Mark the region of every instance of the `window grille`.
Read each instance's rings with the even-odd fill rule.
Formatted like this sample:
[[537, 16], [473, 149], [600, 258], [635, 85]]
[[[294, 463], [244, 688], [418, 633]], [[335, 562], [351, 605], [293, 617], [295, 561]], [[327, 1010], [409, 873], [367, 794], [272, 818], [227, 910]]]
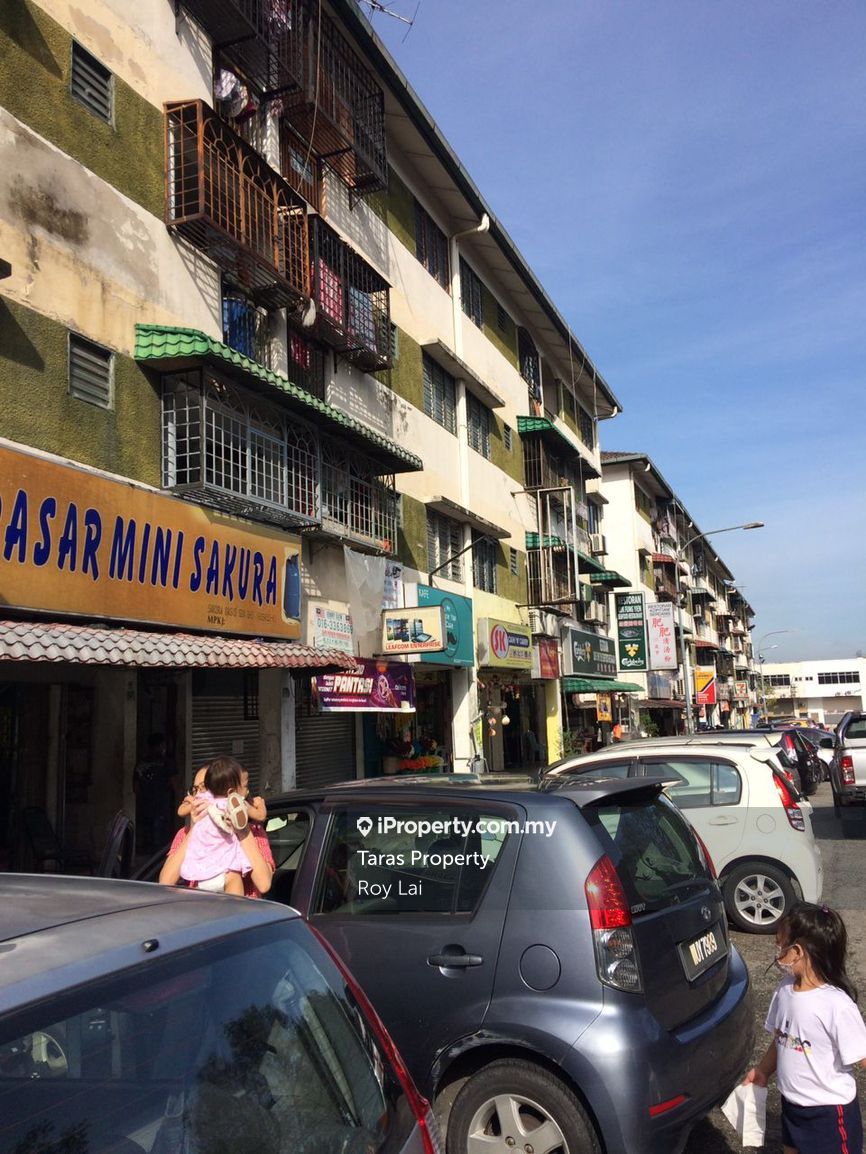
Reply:
[[94, 114], [108, 123], [112, 123], [113, 113], [113, 74], [97, 59], [77, 43], [73, 41], [72, 50], [71, 87], [72, 96]]
[[509, 550], [509, 570], [512, 576], [519, 576], [519, 562], [518, 553], [516, 549], [512, 547]]
[[490, 459], [490, 411], [474, 396], [470, 394], [467, 398], [467, 433], [469, 445], [484, 457]]
[[436, 570], [438, 575], [456, 581], [462, 581], [463, 577], [462, 556], [456, 556], [463, 548], [463, 528], [460, 522], [428, 509], [427, 521], [428, 571]]
[[482, 282], [465, 260], [461, 256], [460, 264], [461, 304], [462, 310], [478, 328], [483, 328], [483, 291]]
[[578, 407], [578, 415], [579, 435], [581, 440], [588, 448], [593, 449], [595, 444], [595, 424], [593, 419], [582, 407]]
[[346, 257], [348, 250], [337, 234], [319, 219], [315, 217], [315, 259], [313, 291], [321, 320], [337, 335], [344, 333], [346, 321], [345, 309]]
[[423, 388], [424, 410], [427, 415], [451, 433], [456, 434], [456, 389], [455, 380], [436, 362], [426, 354], [423, 354]]
[[500, 331], [504, 333], [509, 331], [511, 324], [511, 319], [507, 312], [501, 304], [497, 303], [497, 326]]
[[395, 324], [391, 323], [390, 328], [390, 356], [392, 364], [396, 361], [399, 356], [399, 329]]
[[498, 545], [489, 539], [473, 532], [473, 583], [476, 588], [489, 593], [496, 594], [496, 567], [498, 551]]
[[518, 334], [518, 356], [521, 375], [528, 385], [531, 397], [537, 400], [541, 401], [541, 381], [539, 357], [534, 343], [525, 329], [519, 329]]
[[416, 255], [418, 260], [444, 289], [448, 290], [450, 280], [448, 250], [448, 242], [446, 236], [416, 200], [415, 205]]
[[289, 379], [295, 384], [311, 395], [323, 400], [325, 399], [325, 376], [324, 369], [325, 359], [323, 350], [290, 330], [288, 337], [287, 354]]
[[322, 525], [346, 537], [373, 545], [391, 554], [396, 546], [397, 512], [397, 497], [392, 476], [385, 482], [376, 473], [376, 467], [365, 457], [348, 449], [339, 442], [328, 438], [322, 438]]
[[269, 325], [269, 317], [267, 311], [254, 305], [241, 294], [228, 291], [223, 298], [223, 339], [228, 346], [259, 364], [269, 369], [273, 367], [272, 361]]
[[68, 355], [68, 388], [71, 396], [103, 408], [112, 408], [114, 397], [114, 359], [111, 351], [79, 336], [70, 333]]
[[512, 430], [510, 426], [504, 424], [503, 429], [503, 441], [506, 452], [511, 452], [513, 447]]

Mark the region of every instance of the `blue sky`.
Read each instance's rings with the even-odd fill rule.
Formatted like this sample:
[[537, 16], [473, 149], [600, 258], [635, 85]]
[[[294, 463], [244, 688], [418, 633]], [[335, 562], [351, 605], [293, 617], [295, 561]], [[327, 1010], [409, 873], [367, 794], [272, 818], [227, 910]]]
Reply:
[[[625, 412], [601, 426], [602, 448], [648, 451], [704, 530], [756, 519], [768, 523], [762, 531], [721, 535], [714, 543], [757, 611], [755, 635], [788, 628], [771, 659], [848, 656], [866, 648], [866, 9], [861, 0], [678, 0], [534, 0], [421, 0], [413, 30], [382, 14], [372, 24], [620, 400]], [[411, 16], [417, 0], [390, 0], [393, 10]]]

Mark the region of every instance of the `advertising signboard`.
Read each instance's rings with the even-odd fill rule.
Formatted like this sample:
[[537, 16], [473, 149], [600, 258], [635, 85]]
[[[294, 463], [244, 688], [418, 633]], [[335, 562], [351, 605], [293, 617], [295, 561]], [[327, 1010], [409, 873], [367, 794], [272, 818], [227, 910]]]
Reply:
[[646, 671], [648, 667], [647, 660], [646, 625], [643, 592], [615, 593], [615, 599], [620, 671]]
[[674, 606], [672, 602], [653, 602], [646, 605], [649, 666], [650, 670], [675, 670], [679, 665], [676, 649], [674, 623]]
[[596, 696], [596, 714], [598, 722], [612, 722], [613, 718], [612, 709], [612, 698], [610, 694], [606, 693], [598, 693]]
[[703, 670], [697, 667], [694, 671], [695, 685], [695, 700], [698, 705], [711, 705], [716, 704], [717, 697], [716, 692], [716, 675], [714, 669]]
[[413, 666], [405, 663], [393, 663], [365, 659], [358, 662], [360, 669], [358, 673], [344, 672], [315, 675], [313, 679], [313, 700], [321, 712], [353, 711], [360, 712], [415, 712], [415, 691]]
[[613, 640], [588, 631], [567, 626], [562, 629], [562, 657], [564, 674], [595, 677], [600, 676], [615, 678], [617, 673], [616, 655]]
[[282, 531], [228, 517], [165, 494], [51, 459], [0, 446], [0, 533], [5, 546], [0, 556], [0, 597], [5, 605], [30, 610], [295, 640], [301, 633], [300, 540]]
[[478, 665], [497, 668], [523, 669], [529, 671], [531, 667], [532, 640], [530, 628], [523, 625], [491, 618], [481, 618], [478, 622]]
[[316, 648], [336, 649], [351, 655], [355, 653], [352, 620], [346, 604], [337, 602], [317, 601], [310, 599], [307, 604], [307, 643]]
[[445, 647], [444, 610], [442, 604], [423, 607], [408, 607], [401, 610], [382, 610], [382, 627], [381, 650], [383, 654], [419, 653], [427, 651], [441, 652]]
[[472, 601], [468, 598], [419, 583], [415, 588], [417, 592], [417, 602], [418, 606], [441, 605], [444, 613], [445, 646], [441, 652], [425, 651], [421, 657], [421, 662], [460, 667], [472, 667], [475, 663], [473, 629]]
[[532, 657], [532, 678], [542, 680], [555, 680], [560, 677], [559, 643], [555, 638], [535, 636]]

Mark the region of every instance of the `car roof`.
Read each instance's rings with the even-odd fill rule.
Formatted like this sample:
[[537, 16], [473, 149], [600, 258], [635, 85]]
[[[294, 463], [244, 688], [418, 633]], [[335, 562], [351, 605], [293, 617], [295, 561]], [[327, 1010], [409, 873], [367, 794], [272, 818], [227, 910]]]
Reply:
[[[714, 757], [713, 743], [708, 741], [685, 742], [677, 740], [650, 739], [645, 741], [629, 742], [607, 747], [589, 754], [577, 755], [554, 764], [545, 770], [543, 780], [567, 775], [569, 768], [582, 773], [581, 768], [642, 754], [656, 756], [672, 753], [681, 754], [687, 750], [690, 756]], [[748, 757], [750, 763], [763, 764], [773, 756], [773, 746], [766, 750], [758, 748], [759, 742], [745, 742], [737, 743], [727, 742], [717, 743], [725, 752], [725, 756], [744, 759]]]
[[0, 935], [0, 1013], [54, 991], [85, 982], [201, 942], [299, 916], [287, 906], [146, 883], [55, 875], [0, 874], [0, 903], [4, 912]]

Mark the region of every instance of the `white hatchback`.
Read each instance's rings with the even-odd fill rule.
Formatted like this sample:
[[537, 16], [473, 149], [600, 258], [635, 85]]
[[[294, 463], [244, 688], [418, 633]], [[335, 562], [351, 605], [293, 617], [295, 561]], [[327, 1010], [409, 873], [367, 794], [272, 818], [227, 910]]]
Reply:
[[730, 921], [738, 929], [756, 933], [773, 933], [780, 918], [798, 900], [817, 902], [822, 894], [823, 872], [821, 853], [811, 827], [811, 806], [799, 800], [785, 777], [772, 765], [773, 751], [766, 748], [704, 743], [688, 745], [675, 740], [668, 743], [657, 741], [623, 743], [591, 754], [565, 760], [548, 771], [544, 781], [556, 782], [572, 775], [590, 775], [598, 778], [646, 776], [666, 779], [666, 793], [686, 815], [710, 853], [718, 875]]

